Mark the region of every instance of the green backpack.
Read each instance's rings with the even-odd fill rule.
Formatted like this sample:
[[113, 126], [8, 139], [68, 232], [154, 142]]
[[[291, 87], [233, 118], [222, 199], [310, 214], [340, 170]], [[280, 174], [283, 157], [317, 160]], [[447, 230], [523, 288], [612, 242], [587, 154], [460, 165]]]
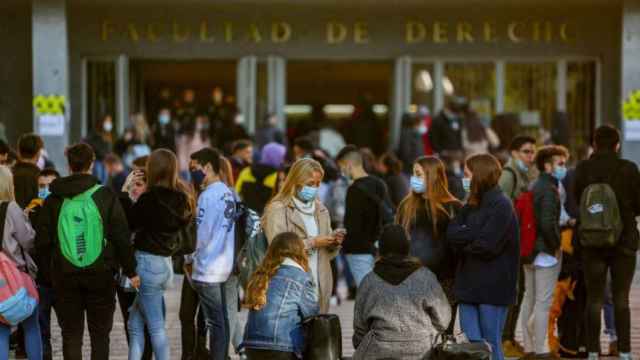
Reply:
[[61, 208], [58, 223], [58, 235], [60, 250], [64, 258], [70, 263], [78, 268], [85, 268], [93, 264], [101, 255], [106, 243], [104, 236], [102, 220], [100, 213], [92, 197], [92, 195], [102, 186], [98, 184], [84, 192], [72, 198], [65, 198]]
[[603, 183], [596, 183], [588, 186], [582, 193], [580, 205], [580, 221], [579, 232], [580, 242], [582, 246], [592, 248], [602, 248], [613, 247], [617, 245], [623, 229], [623, 225], [617, 200], [615, 193], [609, 184]]

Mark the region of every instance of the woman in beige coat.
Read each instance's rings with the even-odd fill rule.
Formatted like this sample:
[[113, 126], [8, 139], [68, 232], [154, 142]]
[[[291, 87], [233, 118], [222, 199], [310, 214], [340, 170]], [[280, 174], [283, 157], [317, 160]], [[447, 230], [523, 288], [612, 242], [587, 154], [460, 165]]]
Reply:
[[329, 213], [325, 206], [318, 200], [317, 195], [318, 188], [324, 175], [324, 171], [319, 163], [311, 159], [300, 159], [292, 166], [279, 192], [267, 206], [264, 213], [262, 224], [269, 243], [279, 234], [285, 232], [292, 232], [303, 238], [309, 255], [309, 263], [312, 277], [316, 285], [321, 313], [328, 313], [333, 282], [330, 262], [339, 252], [340, 245], [344, 238], [344, 234], [340, 232], [332, 233]]

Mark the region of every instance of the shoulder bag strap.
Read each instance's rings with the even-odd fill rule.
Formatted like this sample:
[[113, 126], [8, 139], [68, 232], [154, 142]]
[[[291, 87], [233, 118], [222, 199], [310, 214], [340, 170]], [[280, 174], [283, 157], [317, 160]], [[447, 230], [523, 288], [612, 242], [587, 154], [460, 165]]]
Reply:
[[4, 201], [0, 206], [0, 251], [2, 251], [4, 238], [4, 232], [7, 214], [8, 207], [9, 205], [9, 201]]
[[503, 169], [508, 172], [511, 173], [514, 179], [514, 185], [511, 193], [511, 197], [514, 201], [515, 194], [518, 186], [518, 178], [516, 172], [512, 168], [508, 167], [504, 167]]

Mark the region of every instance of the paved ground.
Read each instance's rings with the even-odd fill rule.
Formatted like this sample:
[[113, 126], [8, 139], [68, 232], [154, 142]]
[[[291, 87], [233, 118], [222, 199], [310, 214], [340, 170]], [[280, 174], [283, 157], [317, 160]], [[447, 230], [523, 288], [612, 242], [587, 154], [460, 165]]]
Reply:
[[[179, 298], [182, 279], [176, 276], [174, 285], [169, 291], [167, 295], [168, 319], [167, 324], [171, 341], [171, 359], [179, 359], [181, 354], [180, 343], [180, 323], [178, 319]], [[353, 312], [353, 302], [343, 302], [341, 306], [334, 307], [331, 311], [340, 315], [342, 327], [344, 355], [349, 357], [353, 352], [353, 348], [351, 344]], [[110, 359], [121, 360], [127, 359], [127, 347], [122, 319], [120, 315], [120, 311], [116, 309], [116, 315], [114, 327], [111, 337], [111, 346]], [[631, 297], [632, 315], [633, 319], [640, 319], [640, 278], [636, 275]], [[640, 321], [632, 321], [632, 340], [635, 358], [640, 358]], [[54, 359], [62, 359], [62, 347], [59, 327], [58, 329], [57, 325], [52, 328], [53, 336]], [[85, 333], [84, 359], [89, 359], [89, 342], [88, 337]]]

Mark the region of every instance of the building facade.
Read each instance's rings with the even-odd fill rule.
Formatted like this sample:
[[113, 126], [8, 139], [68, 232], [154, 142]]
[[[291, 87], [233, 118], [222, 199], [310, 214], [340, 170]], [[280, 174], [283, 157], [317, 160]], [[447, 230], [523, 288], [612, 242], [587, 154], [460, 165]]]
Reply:
[[[520, 125], [529, 130], [552, 129], [558, 112], [568, 114], [570, 145], [576, 148], [587, 143], [594, 127], [610, 122], [624, 129], [621, 109], [623, 100], [640, 86], [640, 1], [632, 0], [484, 1], [386, 1], [364, 0], [344, 1], [316, 0], [301, 2], [288, 1], [234, 2], [194, 0], [4, 0], [0, 6], [0, 38], [6, 51], [0, 58], [0, 120], [5, 124], [10, 140], [31, 129], [44, 135], [49, 146], [58, 149], [85, 136], [99, 115], [113, 114], [119, 131], [127, 126], [130, 112], [143, 111], [153, 118], [153, 98], [166, 86], [176, 93], [190, 86], [200, 90], [204, 98], [215, 86], [232, 95], [250, 133], [254, 131], [265, 113], [278, 113], [282, 127], [293, 127], [320, 106], [326, 112], [348, 119], [359, 99], [366, 99], [383, 120], [387, 147], [398, 142], [402, 114], [427, 106], [433, 114], [443, 108], [449, 95], [467, 96], [478, 113], [488, 120], [501, 113], [518, 113]], [[640, 147], [636, 148], [634, 137], [629, 135], [624, 147], [626, 155], [640, 161]]]

